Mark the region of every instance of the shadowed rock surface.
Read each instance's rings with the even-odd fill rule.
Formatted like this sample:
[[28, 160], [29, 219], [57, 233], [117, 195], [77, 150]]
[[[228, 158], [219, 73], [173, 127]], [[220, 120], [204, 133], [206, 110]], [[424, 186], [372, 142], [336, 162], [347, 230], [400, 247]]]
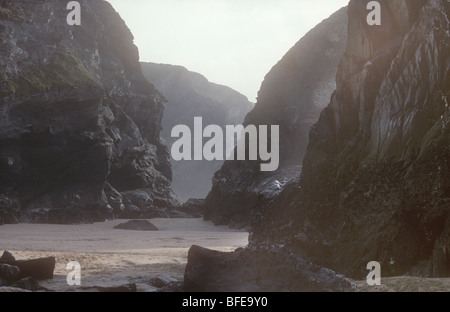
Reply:
[[27, 292], [31, 292], [31, 291], [24, 289], [16, 287], [0, 287], [0, 292], [3, 293], [10, 293]]
[[82, 26], [69, 26], [66, 21], [67, 13], [66, 4], [56, 0], [46, 1], [18, 1], [6, 0], [0, 2], [0, 223], [12, 223], [20, 221], [51, 223], [65, 223], [103, 221], [114, 216], [125, 217], [169, 216], [171, 207], [179, 204], [170, 188], [171, 171], [167, 146], [159, 139], [163, 111], [163, 97], [143, 76], [132, 34], [123, 21], [107, 1], [81, 1]]
[[380, 27], [369, 27], [366, 22], [366, 1], [355, 1], [349, 3], [349, 23], [348, 46], [337, 75], [337, 88], [328, 107], [322, 112], [319, 121], [310, 132], [310, 141], [303, 165], [301, 181], [286, 188], [267, 209], [250, 238], [252, 244], [272, 243], [284, 244], [292, 251], [315, 263], [328, 267], [347, 276], [361, 278], [367, 275], [366, 264], [374, 260], [381, 262], [383, 276], [400, 275], [407, 273], [433, 277], [450, 277], [449, 239], [450, 185], [450, 113], [449, 106], [450, 84], [450, 2], [441, 0], [381, 1], [383, 21]]
[[42, 279], [52, 279], [54, 272], [56, 262], [55, 257], [50, 257], [25, 260], [16, 260], [14, 256], [8, 251], [4, 251], [0, 260], [0, 286], [13, 284], [18, 287], [25, 286], [31, 286], [36, 283], [32, 280], [25, 280], [25, 278]]
[[300, 258], [296, 257], [282, 249], [274, 247], [265, 248], [260, 246], [248, 249], [239, 249], [234, 252], [222, 252], [210, 250], [194, 245], [189, 250], [184, 282], [185, 291], [190, 292], [300, 292], [304, 291], [311, 292], [325, 292], [332, 291], [336, 292], [351, 291], [357, 291], [357, 287], [350, 283], [342, 276], [336, 275], [333, 271], [311, 264]]
[[84, 287], [80, 287], [79, 289], [84, 292], [97, 292], [110, 293], [114, 293], [118, 292], [119, 293], [136, 292], [137, 290], [136, 284], [132, 283], [127, 284], [115, 286], [105, 287], [100, 286]]
[[18, 260], [12, 264], [16, 265], [20, 270], [19, 278], [32, 277], [39, 279], [52, 279], [55, 266], [56, 262], [55, 257], [48, 257], [44, 258], [25, 260]]
[[151, 278], [150, 283], [151, 285], [155, 287], [160, 288], [168, 287], [171, 284], [180, 282], [178, 280], [166, 274], [162, 273]]
[[[180, 124], [189, 126], [193, 133], [193, 127], [194, 117], [202, 117], [204, 127], [211, 124], [220, 126], [224, 130], [226, 125], [233, 125], [242, 124], [247, 113], [253, 108], [253, 104], [243, 95], [228, 87], [209, 82], [205, 77], [197, 73], [189, 71], [181, 66], [150, 63], [142, 63], [142, 67], [145, 77], [161, 91], [167, 99], [162, 124], [161, 136], [168, 143], [169, 149], [178, 138], [171, 138], [171, 132], [173, 127]], [[211, 188], [211, 180], [214, 174], [222, 166], [223, 161], [219, 160], [207, 161], [192, 161], [186, 160], [176, 161], [171, 158], [173, 177], [171, 187], [183, 202], [191, 198], [205, 198]], [[204, 144], [208, 141], [204, 139]]]
[[23, 278], [15, 282], [10, 286], [26, 290], [33, 291], [47, 291], [49, 290], [39, 285], [39, 282], [33, 277], [25, 277], [27, 278]]
[[158, 231], [157, 227], [153, 225], [153, 224], [146, 220], [131, 220], [127, 222], [119, 224], [113, 227], [115, 228], [113, 229], [135, 230], [140, 231]]
[[261, 213], [261, 203], [276, 197], [288, 182], [298, 179], [301, 169], [301, 164], [308, 143], [310, 127], [318, 120], [320, 112], [328, 103], [331, 95], [335, 88], [335, 78], [339, 62], [345, 50], [347, 39], [347, 10], [343, 8], [321, 23], [309, 32], [278, 62], [266, 76], [259, 92], [256, 106], [245, 118], [245, 125], [280, 125], [280, 166], [275, 172], [260, 172], [260, 161], [226, 161], [222, 167], [214, 176], [212, 189], [205, 200], [205, 219], [210, 220], [217, 224], [229, 224], [240, 229], [250, 224], [256, 215]]
[[20, 268], [16, 266], [8, 264], [2, 263], [0, 263], [0, 286], [3, 286], [8, 285], [12, 282], [18, 279], [20, 274]]
[[205, 200], [204, 199], [200, 199], [190, 198], [179, 207], [176, 209], [182, 212], [188, 214], [193, 217], [195, 218], [199, 218], [203, 216], [203, 209]]

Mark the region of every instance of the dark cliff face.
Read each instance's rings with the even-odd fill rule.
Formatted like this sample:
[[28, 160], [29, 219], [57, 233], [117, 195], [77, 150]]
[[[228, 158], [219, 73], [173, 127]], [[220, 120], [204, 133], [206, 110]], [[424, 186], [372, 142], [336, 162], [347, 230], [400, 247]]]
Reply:
[[[171, 137], [171, 129], [178, 124], [186, 125], [193, 129], [194, 117], [202, 117], [204, 127], [211, 124], [218, 125], [224, 129], [226, 125], [235, 125], [242, 124], [247, 113], [253, 108], [253, 104], [243, 95], [227, 87], [212, 83], [200, 74], [192, 72], [181, 66], [149, 63], [142, 63], [142, 67], [145, 77], [161, 91], [167, 99], [165, 106], [164, 117], [162, 122], [163, 128], [161, 135], [170, 148], [177, 139]], [[191, 198], [205, 198], [211, 188], [213, 174], [222, 167], [223, 161], [218, 160], [210, 161], [191, 161], [185, 160], [177, 161], [171, 160], [173, 176], [171, 187], [181, 200], [187, 200]]]
[[337, 88], [328, 107], [322, 112], [318, 122], [311, 131], [300, 183], [290, 185], [275, 201], [252, 234], [252, 243], [282, 242], [318, 263], [350, 276], [361, 277], [367, 275], [366, 265], [370, 261], [381, 262], [383, 276], [408, 273], [430, 276], [450, 276], [449, 236], [450, 188], [450, 113], [449, 106], [450, 80], [450, 40], [449, 21], [450, 5], [448, 1], [433, 0], [425, 1], [380, 1], [382, 8], [382, 26], [369, 27], [365, 21], [367, 1], [354, 1], [349, 4], [349, 22], [348, 47], [337, 74]]
[[121, 18], [106, 1], [81, 1], [81, 26], [68, 26], [67, 21], [66, 1], [30, 1], [1, 1], [0, 6], [0, 214], [7, 223], [25, 220], [41, 222], [68, 222], [102, 220], [115, 214], [121, 216], [145, 216], [156, 212], [160, 215], [169, 214], [165, 209], [176, 203], [170, 189], [171, 172], [167, 148], [160, 140], [160, 130], [163, 111], [162, 97], [144, 77], [140, 68], [138, 51], [133, 42], [133, 36]]
[[301, 164], [308, 142], [308, 135], [310, 128], [317, 120], [321, 111], [328, 103], [331, 95], [335, 88], [335, 80], [338, 64], [345, 50], [347, 38], [347, 17], [346, 8], [343, 8], [321, 23], [302, 38], [272, 69], [266, 76], [258, 95], [258, 101], [253, 110], [246, 116], [245, 125], [280, 125], [280, 165], [277, 171], [271, 172], [261, 172], [259, 163], [255, 161], [226, 161], [221, 170], [216, 173], [213, 180], [213, 188], [206, 199], [205, 208], [205, 218], [213, 220], [217, 224], [230, 224], [237, 227], [245, 226], [251, 223], [252, 215], [259, 213], [261, 203], [276, 196], [288, 182], [297, 178], [301, 170]]

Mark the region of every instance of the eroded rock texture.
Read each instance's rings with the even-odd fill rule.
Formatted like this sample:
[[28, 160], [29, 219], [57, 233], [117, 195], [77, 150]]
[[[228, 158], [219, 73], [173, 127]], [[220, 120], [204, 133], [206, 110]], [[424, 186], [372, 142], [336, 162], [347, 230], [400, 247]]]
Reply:
[[177, 204], [170, 187], [171, 173], [168, 150], [159, 138], [163, 108], [163, 98], [143, 76], [132, 34], [110, 4], [104, 1], [80, 1], [82, 21], [80, 26], [68, 26], [66, 2], [56, 1], [0, 1], [0, 222], [10, 223], [24, 220], [40, 222], [69, 223], [80, 221], [97, 221], [112, 217], [112, 215], [130, 217], [169, 216], [170, 207]]
[[282, 242], [314, 262], [350, 276], [361, 277], [367, 275], [366, 264], [374, 260], [381, 262], [384, 276], [408, 273], [430, 276], [450, 276], [449, 240], [450, 182], [450, 115], [449, 104], [450, 82], [450, 37], [449, 24], [450, 2], [437, 0], [421, 1], [380, 1], [382, 8], [382, 26], [371, 27], [366, 24], [366, 1], [350, 1], [348, 10], [349, 18], [348, 46], [337, 75], [337, 88], [328, 107], [322, 112], [319, 121], [310, 132], [310, 141], [304, 161], [301, 182], [290, 185], [272, 204], [252, 235], [252, 243]]
[[358, 291], [357, 287], [349, 282], [343, 277], [330, 270], [307, 262], [283, 249], [275, 247], [266, 248], [258, 247], [239, 249], [233, 252], [221, 252], [207, 249], [193, 245], [189, 251], [184, 280], [184, 287], [186, 292], [306, 292], [345, 292]]

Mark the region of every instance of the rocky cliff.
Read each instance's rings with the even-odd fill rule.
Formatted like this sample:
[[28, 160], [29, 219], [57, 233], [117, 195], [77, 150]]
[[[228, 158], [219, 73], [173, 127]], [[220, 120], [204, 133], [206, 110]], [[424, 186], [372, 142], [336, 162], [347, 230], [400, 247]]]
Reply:
[[366, 22], [368, 1], [351, 0], [348, 9], [349, 21], [347, 50], [340, 64], [337, 76], [337, 88], [328, 106], [321, 114], [318, 122], [311, 131], [300, 182], [291, 184], [270, 206], [251, 236], [252, 243], [281, 243], [314, 262], [333, 269], [348, 276], [361, 277], [367, 275], [366, 265], [370, 261], [380, 261], [383, 275], [418, 274], [426, 276], [450, 276], [450, 173], [450, 114], [449, 105], [450, 83], [450, 27], [449, 23], [450, 3], [444, 0], [393, 0], [379, 1], [382, 8], [382, 26], [369, 26]]
[[[181, 66], [150, 63], [142, 63], [142, 67], [145, 77], [163, 93], [167, 100], [162, 122], [163, 128], [161, 135], [170, 148], [177, 138], [171, 138], [171, 131], [173, 127], [180, 124], [189, 126], [193, 130], [194, 117], [202, 117], [204, 127], [211, 124], [218, 125], [224, 129], [226, 125], [237, 125], [242, 123], [247, 113], [253, 108], [253, 104], [243, 95], [227, 87], [210, 82], [202, 75], [192, 72]], [[224, 161], [209, 161], [205, 160], [199, 161], [191, 161], [185, 160], [175, 161], [171, 158], [173, 177], [171, 187], [180, 199], [184, 201], [190, 198], [205, 198], [210, 190], [214, 173], [219, 170]]]
[[20, 221], [51, 222], [64, 223], [103, 220], [114, 215], [130, 217], [168, 216], [170, 207], [177, 204], [170, 189], [171, 173], [168, 150], [159, 138], [163, 111], [163, 97], [142, 75], [137, 47], [133, 45], [133, 36], [121, 18], [106, 1], [81, 1], [81, 25], [69, 26], [65, 20], [69, 12], [64, 1], [22, 1], [2, 0], [0, 6], [0, 219], [8, 223]]
[[347, 39], [347, 13], [345, 7], [321, 23], [302, 38], [272, 69], [266, 76], [259, 92], [257, 103], [252, 111], [246, 116], [245, 125], [280, 125], [280, 165], [277, 171], [271, 172], [261, 172], [258, 161], [226, 161], [222, 168], [214, 176], [212, 189], [206, 198], [205, 209], [205, 218], [213, 220], [217, 224], [230, 224], [236, 227], [240, 227], [248, 225], [253, 217], [260, 212], [261, 203], [276, 196], [288, 182], [297, 178], [301, 170], [301, 164], [309, 139], [308, 135], [311, 127], [317, 120], [321, 111], [328, 103], [331, 95], [335, 88], [335, 78], [339, 62], [344, 53]]

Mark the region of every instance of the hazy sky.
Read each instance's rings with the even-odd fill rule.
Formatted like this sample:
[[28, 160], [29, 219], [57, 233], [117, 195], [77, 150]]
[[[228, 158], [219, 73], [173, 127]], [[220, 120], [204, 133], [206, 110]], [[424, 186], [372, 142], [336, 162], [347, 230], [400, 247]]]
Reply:
[[120, 14], [134, 35], [136, 44], [139, 48], [141, 61], [179, 65], [204, 75], [209, 81], [229, 86], [245, 95], [254, 102], [264, 77], [269, 71], [300, 38], [321, 21], [342, 7], [348, 4], [348, 0], [126, 0], [108, 0]]

